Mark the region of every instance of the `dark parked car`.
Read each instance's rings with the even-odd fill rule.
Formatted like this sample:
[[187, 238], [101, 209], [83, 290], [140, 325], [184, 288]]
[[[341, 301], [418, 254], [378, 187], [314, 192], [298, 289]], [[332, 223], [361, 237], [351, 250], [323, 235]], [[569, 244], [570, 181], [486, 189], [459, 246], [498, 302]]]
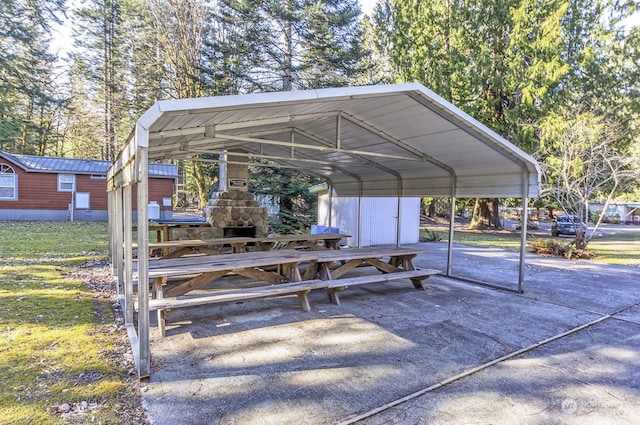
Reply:
[[[576, 228], [580, 226], [580, 222], [577, 216], [571, 215], [562, 215], [555, 218], [551, 228], [551, 233], [553, 237], [557, 236], [561, 234], [572, 235], [576, 235]], [[586, 232], [586, 226], [582, 223], [582, 230]]]

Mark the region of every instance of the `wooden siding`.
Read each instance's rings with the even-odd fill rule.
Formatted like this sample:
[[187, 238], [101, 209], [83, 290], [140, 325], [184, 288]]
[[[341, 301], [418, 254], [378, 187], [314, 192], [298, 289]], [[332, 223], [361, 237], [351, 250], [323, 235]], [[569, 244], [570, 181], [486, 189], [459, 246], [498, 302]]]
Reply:
[[[21, 168], [11, 162], [0, 160], [0, 162], [11, 166], [17, 175], [18, 193], [18, 200], [0, 200], [0, 209], [23, 210], [67, 210], [72, 197], [72, 192], [58, 192], [58, 174], [53, 173], [26, 172]], [[90, 193], [90, 210], [99, 211], [107, 211], [107, 204], [106, 179], [93, 178], [89, 175], [76, 175], [76, 192]], [[172, 197], [174, 190], [174, 180], [167, 178], [149, 178], [149, 200], [158, 202], [161, 207], [163, 197]], [[134, 189], [134, 209], [136, 207], [135, 187]], [[163, 210], [171, 210], [171, 207], [162, 207]]]

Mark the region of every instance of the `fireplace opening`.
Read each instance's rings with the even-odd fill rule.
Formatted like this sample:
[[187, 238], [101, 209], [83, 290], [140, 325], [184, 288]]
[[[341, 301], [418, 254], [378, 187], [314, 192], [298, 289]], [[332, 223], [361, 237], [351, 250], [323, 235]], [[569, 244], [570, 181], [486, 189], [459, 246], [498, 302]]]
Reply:
[[235, 227], [223, 227], [223, 238], [238, 237], [256, 237], [256, 226], [237, 226]]

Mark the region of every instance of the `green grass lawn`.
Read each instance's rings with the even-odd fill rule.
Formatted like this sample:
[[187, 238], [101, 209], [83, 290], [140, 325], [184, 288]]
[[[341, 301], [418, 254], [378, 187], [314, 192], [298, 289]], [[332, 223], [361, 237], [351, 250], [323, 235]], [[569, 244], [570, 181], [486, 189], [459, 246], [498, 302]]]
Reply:
[[[106, 259], [108, 244], [107, 223], [92, 223], [0, 222], [0, 424], [114, 423], [124, 423], [121, 416], [122, 401], [125, 395], [134, 399], [126, 382], [130, 377], [121, 356], [115, 355], [121, 348], [127, 331], [118, 328], [114, 319], [109, 299], [100, 296], [76, 276], [79, 269], [90, 273], [93, 268], [85, 266]], [[66, 420], [55, 407], [66, 404], [75, 408]]]
[[[594, 261], [603, 262], [613, 264], [636, 265], [640, 266], [640, 228], [635, 232], [628, 232], [612, 234], [602, 234], [593, 238], [587, 247], [595, 255]], [[457, 229], [454, 233], [454, 242], [463, 244], [496, 248], [501, 248], [515, 251], [520, 249], [520, 233], [507, 231], [495, 232], [486, 232], [462, 230]], [[448, 229], [443, 227], [429, 227], [427, 232], [424, 228], [419, 231], [421, 239], [429, 239], [434, 232], [444, 241], [448, 241]], [[553, 238], [544, 236], [545, 239], [553, 239], [562, 244], [569, 244], [573, 241], [570, 237]], [[538, 236], [533, 233], [529, 235], [529, 240]]]

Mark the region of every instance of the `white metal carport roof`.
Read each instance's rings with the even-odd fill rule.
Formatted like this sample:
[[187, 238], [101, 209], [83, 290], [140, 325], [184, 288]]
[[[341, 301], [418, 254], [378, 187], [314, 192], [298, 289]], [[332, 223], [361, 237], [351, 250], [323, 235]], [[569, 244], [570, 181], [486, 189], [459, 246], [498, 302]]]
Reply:
[[[453, 189], [455, 197], [522, 197], [524, 192], [533, 197], [538, 193], [540, 172], [536, 161], [491, 130], [419, 84], [402, 84], [214, 97], [159, 101], [140, 118], [130, 143], [149, 148], [149, 161], [185, 158], [201, 153], [241, 152], [254, 158], [268, 159], [284, 167], [296, 168], [325, 178], [339, 196], [451, 196]], [[122, 157], [112, 170], [113, 178], [130, 158]], [[132, 154], [136, 149], [123, 151]]]
[[[146, 111], [138, 121], [127, 144], [108, 171], [110, 245], [113, 267], [139, 375], [148, 376], [150, 372], [148, 291], [138, 291], [138, 325], [134, 326], [132, 225], [132, 186], [137, 183], [137, 218], [140, 223], [147, 223], [149, 162], [192, 157], [203, 153], [223, 154], [268, 160], [277, 166], [294, 168], [325, 178], [339, 196], [378, 197], [410, 197], [433, 196], [452, 197], [452, 218], [457, 197], [515, 197], [523, 199], [523, 212], [529, 197], [538, 196], [541, 171], [534, 159], [480, 123], [419, 84], [403, 84], [271, 93], [160, 101]], [[137, 281], [148, 282], [148, 232], [138, 232]], [[523, 289], [523, 281], [527, 218], [524, 213], [521, 240], [519, 290]], [[451, 259], [453, 232], [453, 219], [450, 228], [447, 276], [451, 276]]]

